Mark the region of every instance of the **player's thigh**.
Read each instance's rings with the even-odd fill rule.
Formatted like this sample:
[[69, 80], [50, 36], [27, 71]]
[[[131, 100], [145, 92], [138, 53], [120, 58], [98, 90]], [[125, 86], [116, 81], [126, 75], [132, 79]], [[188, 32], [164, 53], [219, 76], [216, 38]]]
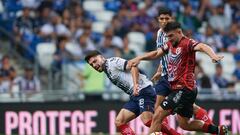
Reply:
[[136, 116], [134, 112], [128, 110], [123, 108], [124, 109], [121, 109], [116, 118], [115, 123], [118, 127], [119, 126], [123, 124], [125, 124], [132, 120], [136, 118]]
[[178, 123], [181, 128], [186, 129], [189, 125], [188, 126], [189, 122], [189, 118], [178, 115], [177, 114], [177, 119]]
[[150, 121], [151, 119], [152, 121], [153, 114], [154, 113], [149, 111], [145, 111], [141, 113], [143, 114], [140, 115], [140, 117], [143, 123], [146, 123]]
[[154, 111], [154, 107], [156, 100], [156, 94], [153, 87], [149, 86], [151, 87], [144, 88], [141, 92], [140, 95], [136, 98], [137, 102], [140, 112], [140, 114], [141, 114], [146, 111], [151, 112], [153, 113]]
[[160, 106], [163, 110], [173, 113], [175, 109], [178, 105], [179, 103], [174, 101], [175, 97], [178, 95], [179, 91], [173, 91], [168, 95], [167, 99], [165, 96], [165, 98], [160, 104]]
[[158, 84], [154, 85], [155, 90], [157, 95], [164, 96], [164, 97], [168, 96], [171, 92], [170, 84], [169, 84], [168, 80], [164, 77], [163, 77], [156, 83]]
[[156, 121], [161, 121], [167, 116], [171, 114], [171, 112], [168, 112], [170, 111], [164, 109], [160, 106], [158, 106], [155, 111], [153, 116], [153, 120]]
[[194, 103], [193, 106], [193, 111], [195, 115], [196, 113], [201, 107], [197, 105]]
[[176, 112], [183, 117], [191, 118], [193, 114], [193, 104], [194, 104], [196, 97], [197, 91], [195, 88], [194, 90], [184, 89], [185, 90], [180, 90], [182, 91], [182, 95], [180, 96], [179, 97], [179, 103], [176, 109]]
[[162, 102], [165, 98], [165, 96], [159, 95], [157, 95], [155, 106], [155, 111], [157, 108]]

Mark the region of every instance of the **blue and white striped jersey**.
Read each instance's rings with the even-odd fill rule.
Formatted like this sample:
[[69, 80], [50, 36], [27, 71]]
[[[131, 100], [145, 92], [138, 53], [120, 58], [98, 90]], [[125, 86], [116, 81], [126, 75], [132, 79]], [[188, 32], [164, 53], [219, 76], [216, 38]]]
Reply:
[[[134, 94], [133, 93], [133, 85], [134, 87], [132, 75], [130, 71], [126, 71], [127, 60], [117, 57], [113, 57], [108, 59], [107, 59], [104, 65], [104, 71], [111, 82], [122, 90], [126, 93], [130, 95]], [[153, 85], [151, 81], [143, 74], [140, 73], [139, 76], [138, 85], [139, 83], [139, 91], [145, 88], [150, 85]]]
[[[156, 45], [157, 49], [162, 47], [168, 40], [166, 36], [166, 33], [163, 32], [162, 29], [159, 29], [157, 34]], [[161, 76], [163, 76], [167, 75], [167, 71], [168, 61], [167, 63], [168, 56], [166, 55], [162, 56], [160, 59], [160, 63], [162, 67], [162, 72]]]

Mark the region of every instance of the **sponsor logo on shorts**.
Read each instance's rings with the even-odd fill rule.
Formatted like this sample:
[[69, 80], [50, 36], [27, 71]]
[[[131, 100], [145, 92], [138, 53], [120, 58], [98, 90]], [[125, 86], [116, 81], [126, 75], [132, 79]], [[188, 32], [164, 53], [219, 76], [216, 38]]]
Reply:
[[139, 100], [139, 106], [140, 108], [144, 108], [144, 99], [143, 98]]
[[177, 103], [178, 103], [182, 95], [183, 91], [179, 91], [175, 96], [173, 99], [174, 102]]
[[166, 107], [168, 103], [167, 101], [163, 101], [162, 105], [163, 103], [163, 107], [164, 105]]

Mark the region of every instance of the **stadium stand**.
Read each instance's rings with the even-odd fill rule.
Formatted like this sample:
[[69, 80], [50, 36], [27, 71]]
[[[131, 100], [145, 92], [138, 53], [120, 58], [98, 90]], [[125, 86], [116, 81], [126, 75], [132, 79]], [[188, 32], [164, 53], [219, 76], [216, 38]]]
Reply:
[[[67, 89], [66, 85], [70, 84], [68, 89], [78, 89], [75, 91], [83, 91], [81, 85], [82, 81], [75, 75], [84, 70], [80, 63], [84, 63], [83, 58], [87, 50], [96, 49], [103, 50], [108, 56], [122, 56], [128, 58], [138, 55], [155, 48], [156, 33], [158, 29], [157, 17], [158, 9], [165, 6], [172, 10], [177, 21], [181, 22], [187, 34], [197, 40], [208, 44], [218, 52], [225, 57], [221, 64], [223, 68], [223, 76], [235, 86], [235, 91], [240, 92], [238, 81], [234, 80], [234, 72], [237, 67], [237, 61], [239, 61], [239, 54], [240, 38], [239, 23], [240, 19], [239, 14], [239, 4], [237, 0], [225, 1], [221, 0], [217, 2], [204, 0], [202, 2], [193, 0], [184, 1], [152, 0], [148, 1], [140, 0], [132, 0], [128, 1], [118, 0], [65, 0], [59, 1], [39, 0], [19, 0], [17, 1], [11, 0], [0, 1], [0, 21], [1, 27], [0, 32], [3, 43], [7, 42], [11, 47], [0, 46], [0, 52], [5, 55], [6, 52], [14, 52], [11, 61], [27, 61], [34, 65], [35, 74], [39, 76], [43, 90], [49, 90], [49, 88], [54, 88], [62, 90]], [[197, 53], [197, 59], [207, 76], [212, 80], [216, 70], [210, 59], [205, 54]], [[143, 62], [140, 66], [150, 78], [158, 64], [158, 60], [151, 62]], [[60, 52], [58, 41], [59, 37], [66, 39], [67, 43], [63, 45], [62, 49]], [[228, 17], [229, 22], [223, 25], [217, 21]], [[17, 67], [17, 75], [23, 74], [23, 69]], [[123, 43], [126, 36], [128, 39], [127, 46]], [[216, 90], [214, 82], [210, 82], [214, 86], [209, 89]], [[212, 26], [214, 22], [218, 22], [216, 26]], [[109, 41], [109, 46], [103, 46]], [[60, 61], [56, 56], [61, 56]], [[24, 16], [27, 20], [23, 21]], [[25, 62], [21, 64], [24, 67]], [[227, 91], [226, 88], [221, 91]], [[224, 31], [220, 29], [224, 27]], [[61, 83], [64, 79], [65, 83]]]

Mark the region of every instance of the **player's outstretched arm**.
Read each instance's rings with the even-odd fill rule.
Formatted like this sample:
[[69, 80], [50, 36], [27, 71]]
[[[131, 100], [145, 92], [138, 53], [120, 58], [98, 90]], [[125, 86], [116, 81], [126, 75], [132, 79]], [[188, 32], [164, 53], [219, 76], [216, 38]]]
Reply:
[[139, 94], [139, 88], [138, 84], [139, 76], [139, 71], [137, 67], [132, 67], [131, 69], [131, 73], [133, 78], [133, 82], [134, 86], [133, 93], [134, 96], [138, 96]]
[[212, 48], [207, 45], [203, 43], [200, 43], [194, 47], [195, 52], [196, 51], [200, 51], [205, 53], [212, 59], [213, 63], [217, 63], [218, 62], [222, 59], [223, 59], [224, 56], [218, 55], [214, 52]]
[[140, 62], [142, 60], [153, 60], [158, 58], [164, 55], [164, 53], [162, 49], [161, 48], [156, 50], [155, 50], [144, 54], [136, 57], [135, 58], [130, 60], [129, 63], [130, 61], [131, 66], [137, 66]]

